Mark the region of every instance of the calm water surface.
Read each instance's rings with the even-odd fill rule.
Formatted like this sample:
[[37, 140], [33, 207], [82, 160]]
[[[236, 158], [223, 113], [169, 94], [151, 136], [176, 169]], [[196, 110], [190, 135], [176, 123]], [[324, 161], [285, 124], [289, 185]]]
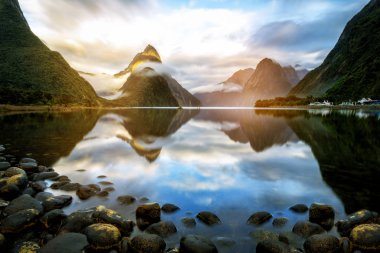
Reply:
[[[75, 197], [73, 204], [64, 210], [69, 213], [77, 209], [103, 205], [116, 210], [126, 217], [134, 219], [134, 211], [141, 201], [129, 206], [121, 205], [115, 199], [121, 195], [134, 195], [138, 200], [144, 197], [161, 204], [174, 203], [182, 209], [177, 213], [163, 216], [162, 220], [172, 220], [177, 226], [178, 234], [167, 240], [168, 246], [175, 246], [182, 234], [197, 233], [206, 235], [217, 242], [218, 237], [228, 237], [238, 242], [235, 246], [227, 247], [217, 244], [220, 252], [252, 252], [256, 244], [249, 234], [260, 229], [280, 231], [290, 230], [296, 221], [306, 219], [306, 215], [294, 214], [287, 209], [297, 203], [310, 204], [316, 202], [330, 204], [336, 209], [337, 219], [363, 208], [379, 211], [380, 189], [377, 184], [380, 177], [380, 111], [280, 110], [215, 110], [133, 109], [113, 111], [84, 111], [65, 113], [40, 113], [4, 115], [0, 116], [0, 144], [6, 144], [7, 152], [20, 157], [31, 156], [47, 166], [53, 166], [58, 173], [69, 176], [73, 182], [88, 184], [106, 180], [112, 182], [115, 189], [106, 199], [95, 197], [83, 202]], [[290, 219], [288, 225], [280, 229], [273, 229], [270, 221], [259, 228], [244, 224], [252, 213], [265, 210], [277, 217], [286, 217]], [[179, 220], [184, 217], [195, 217], [198, 212], [207, 210], [216, 213], [222, 221], [222, 225], [208, 227], [198, 222], [194, 229], [186, 229]], [[98, 175], [106, 175], [107, 179], [98, 179]], [[69, 194], [56, 190], [55, 194]]]

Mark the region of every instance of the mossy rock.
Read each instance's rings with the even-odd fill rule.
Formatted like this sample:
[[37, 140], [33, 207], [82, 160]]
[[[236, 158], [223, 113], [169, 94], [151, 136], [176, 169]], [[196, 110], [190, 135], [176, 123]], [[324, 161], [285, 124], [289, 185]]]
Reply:
[[12, 233], [18, 233], [31, 227], [35, 225], [38, 217], [40, 213], [38, 210], [34, 209], [27, 209], [15, 213], [8, 216], [4, 219], [2, 220], [0, 228], [0, 233], [5, 233], [3, 234]]
[[23, 242], [18, 246], [16, 248], [15, 253], [39, 253], [40, 251], [40, 247], [36, 242], [26, 241], [27, 242]]
[[118, 246], [121, 239], [121, 235], [119, 229], [116, 227], [110, 224], [97, 223], [97, 224], [90, 225], [90, 226], [86, 228], [84, 233], [86, 234], [89, 243], [91, 248], [95, 250], [109, 250]]
[[351, 231], [350, 238], [354, 248], [355, 249], [361, 250], [367, 252], [380, 252], [380, 225], [378, 224], [363, 224], [356, 227]]

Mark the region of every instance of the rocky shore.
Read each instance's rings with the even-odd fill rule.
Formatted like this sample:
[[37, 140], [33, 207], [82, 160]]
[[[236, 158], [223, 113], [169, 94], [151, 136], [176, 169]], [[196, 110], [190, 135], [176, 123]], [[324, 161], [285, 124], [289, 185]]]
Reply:
[[[10, 154], [6, 154], [4, 146], [0, 145], [0, 252], [14, 252], [21, 253], [48, 252], [63, 253], [80, 252], [161, 253], [165, 252], [198, 253], [212, 253], [219, 252], [215, 242], [204, 236], [191, 234], [182, 237], [175, 248], [168, 248], [164, 239], [178, 232], [174, 222], [161, 220], [161, 213], [171, 214], [181, 209], [174, 204], [140, 203], [135, 212], [135, 220], [124, 219], [119, 213], [104, 206], [98, 206], [84, 210], [79, 210], [67, 215], [62, 209], [72, 203], [72, 195], [57, 195], [44, 191], [49, 188], [75, 193], [82, 200], [97, 196], [104, 197], [114, 190], [110, 182], [102, 181], [98, 184], [83, 185], [73, 182], [66, 176], [60, 175], [51, 168], [40, 165], [33, 158], [24, 158], [19, 161]], [[328, 205], [314, 203], [310, 207], [299, 203], [289, 208], [293, 212], [303, 214], [308, 213], [308, 220], [298, 221], [290, 231], [278, 233], [259, 229], [262, 224], [271, 222], [274, 227], [281, 227], [288, 223], [287, 217], [273, 218], [270, 213], [264, 211], [253, 213], [245, 222], [256, 230], [249, 235], [257, 242], [256, 252], [261, 253], [303, 252], [310, 253], [333, 252], [351, 253], [380, 252], [380, 219], [378, 213], [367, 210], [359, 211], [348, 216], [343, 220], [336, 221], [334, 208]], [[185, 227], [192, 228], [199, 222], [212, 227], [223, 222], [217, 215], [208, 211], [197, 213], [196, 218], [186, 217], [181, 220]], [[129, 205], [137, 200], [132, 196], [125, 195], [117, 198], [118, 203]], [[223, 244], [227, 246], [236, 244], [232, 239], [223, 238]], [[335, 227], [339, 233], [339, 237], [326, 233]], [[131, 235], [136, 228], [143, 232], [136, 235]]]

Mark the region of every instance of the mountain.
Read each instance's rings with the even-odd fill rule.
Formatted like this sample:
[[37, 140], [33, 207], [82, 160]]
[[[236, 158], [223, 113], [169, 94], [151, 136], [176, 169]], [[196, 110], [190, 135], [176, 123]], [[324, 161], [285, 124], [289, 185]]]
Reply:
[[125, 83], [121, 88], [122, 93], [121, 97], [114, 101], [116, 103], [121, 106], [142, 107], [151, 107], [155, 106], [168, 107], [199, 106], [201, 102], [185, 89], [172, 77], [167, 73], [161, 73], [148, 66], [142, 67], [139, 65], [152, 61], [159, 64], [161, 63], [160, 57], [156, 50], [150, 45], [143, 52], [138, 54], [131, 62], [126, 70], [126, 73], [131, 73]]
[[254, 100], [261, 99], [275, 98], [276, 97], [285, 96], [290, 90], [299, 80], [296, 72], [294, 68], [290, 66], [286, 67], [282, 67], [279, 63], [267, 58], [265, 58], [258, 64], [256, 70], [246, 84], [244, 88], [244, 92], [246, 97], [250, 102]]
[[243, 69], [239, 70], [236, 72], [230, 77], [225, 81], [224, 80], [223, 84], [237, 84], [243, 87], [244, 87], [246, 83], [255, 71], [253, 68], [246, 68], [248, 69]]
[[24, 16], [17, 0], [0, 0], [0, 104], [73, 104], [91, 106], [101, 105], [101, 100], [97, 96], [92, 86], [79, 75], [78, 72], [71, 68], [62, 56], [57, 52], [51, 51], [31, 30]]
[[290, 95], [293, 95], [305, 97], [310, 95], [315, 96], [324, 96], [331, 99], [341, 101], [351, 99], [355, 100], [364, 97], [380, 98], [380, 53], [380, 34], [378, 30], [380, 26], [380, 0], [371, 0], [362, 10], [349, 21], [335, 46], [320, 66], [309, 73], [305, 77], [299, 84], [290, 91]]

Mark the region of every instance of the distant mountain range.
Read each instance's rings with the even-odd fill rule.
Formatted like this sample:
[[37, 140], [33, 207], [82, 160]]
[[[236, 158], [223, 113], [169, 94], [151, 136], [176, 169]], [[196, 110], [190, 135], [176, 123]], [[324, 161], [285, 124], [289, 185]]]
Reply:
[[320, 66], [309, 73], [305, 77], [299, 84], [290, 91], [290, 95], [305, 97], [310, 95], [318, 97], [323, 96], [336, 100], [347, 100], [351, 99], [355, 100], [364, 97], [380, 98], [380, 34], [379, 30], [380, 24], [380, 0], [371, 0], [362, 10], [349, 21], [335, 46]]

